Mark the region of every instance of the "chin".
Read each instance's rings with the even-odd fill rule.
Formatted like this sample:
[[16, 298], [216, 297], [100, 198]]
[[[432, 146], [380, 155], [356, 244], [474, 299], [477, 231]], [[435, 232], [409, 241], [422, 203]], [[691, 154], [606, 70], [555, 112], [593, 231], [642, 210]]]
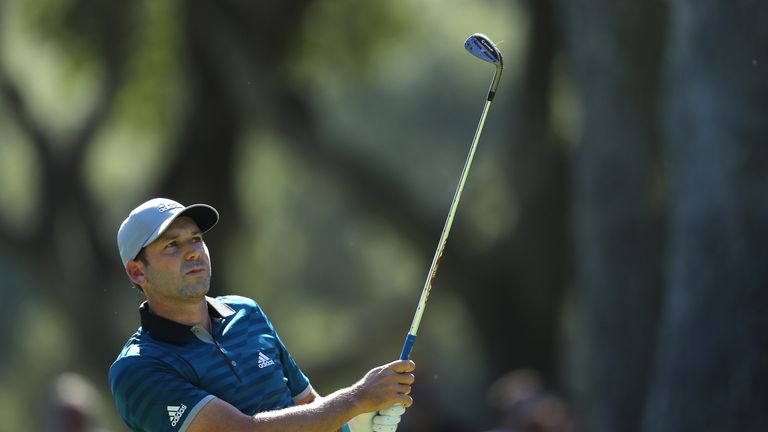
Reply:
[[210, 286], [208, 282], [204, 283], [192, 284], [182, 287], [182, 292], [185, 296], [190, 297], [198, 297], [205, 296], [210, 291]]

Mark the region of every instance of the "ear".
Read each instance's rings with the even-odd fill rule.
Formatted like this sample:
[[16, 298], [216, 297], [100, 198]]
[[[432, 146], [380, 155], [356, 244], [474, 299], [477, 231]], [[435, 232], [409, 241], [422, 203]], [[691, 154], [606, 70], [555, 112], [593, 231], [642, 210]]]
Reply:
[[130, 260], [126, 265], [126, 272], [131, 281], [135, 284], [143, 287], [146, 282], [147, 282], [145, 273], [144, 272], [144, 263], [138, 260]]

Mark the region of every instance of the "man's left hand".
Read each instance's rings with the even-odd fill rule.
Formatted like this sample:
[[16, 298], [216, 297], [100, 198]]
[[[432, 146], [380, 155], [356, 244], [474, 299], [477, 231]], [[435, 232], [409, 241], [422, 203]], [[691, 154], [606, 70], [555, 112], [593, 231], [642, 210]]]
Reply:
[[403, 414], [406, 409], [398, 404], [390, 408], [376, 412], [365, 413], [357, 416], [350, 420], [347, 424], [351, 432], [395, 432]]
[[400, 405], [396, 405], [387, 409], [379, 411], [377, 415], [373, 419], [373, 426], [372, 428], [373, 432], [395, 432], [403, 414], [405, 413], [406, 408]]

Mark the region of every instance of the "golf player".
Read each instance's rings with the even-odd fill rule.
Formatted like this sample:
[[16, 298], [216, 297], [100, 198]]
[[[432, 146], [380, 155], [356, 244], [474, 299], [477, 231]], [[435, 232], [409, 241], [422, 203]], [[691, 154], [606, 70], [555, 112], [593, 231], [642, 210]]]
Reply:
[[409, 360], [392, 362], [372, 369], [356, 383], [323, 397], [315, 391], [286, 348], [265, 313], [254, 300], [238, 296], [208, 297], [211, 274], [210, 256], [202, 235], [218, 222], [219, 214], [213, 207], [202, 204], [186, 206], [169, 199], [155, 198], [136, 207], [120, 226], [117, 237], [119, 251], [125, 270], [133, 285], [143, 292], [147, 300], [139, 307], [141, 325], [127, 342], [110, 369], [109, 382], [119, 413], [133, 431], [172, 432], [256, 431], [271, 432], [311, 431], [328, 432], [340, 430], [354, 432], [395, 431], [405, 407], [412, 405], [410, 393], [415, 365]]

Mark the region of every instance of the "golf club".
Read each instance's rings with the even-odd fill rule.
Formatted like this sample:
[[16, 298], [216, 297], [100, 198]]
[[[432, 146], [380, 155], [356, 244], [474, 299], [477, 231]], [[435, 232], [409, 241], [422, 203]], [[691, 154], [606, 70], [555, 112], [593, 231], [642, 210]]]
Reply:
[[483, 34], [475, 33], [467, 38], [464, 44], [466, 50], [473, 55], [487, 62], [494, 64], [496, 68], [484, 107], [472, 141], [468, 155], [466, 160], [437, 246], [410, 329], [407, 336], [399, 359], [404, 360], [408, 359], [416, 339], [418, 330], [426, 305], [427, 300], [439, 266], [444, 248], [451, 228], [456, 211], [476, 149], [489, 108], [494, 97], [501, 77], [503, 66], [502, 54], [491, 40]]

